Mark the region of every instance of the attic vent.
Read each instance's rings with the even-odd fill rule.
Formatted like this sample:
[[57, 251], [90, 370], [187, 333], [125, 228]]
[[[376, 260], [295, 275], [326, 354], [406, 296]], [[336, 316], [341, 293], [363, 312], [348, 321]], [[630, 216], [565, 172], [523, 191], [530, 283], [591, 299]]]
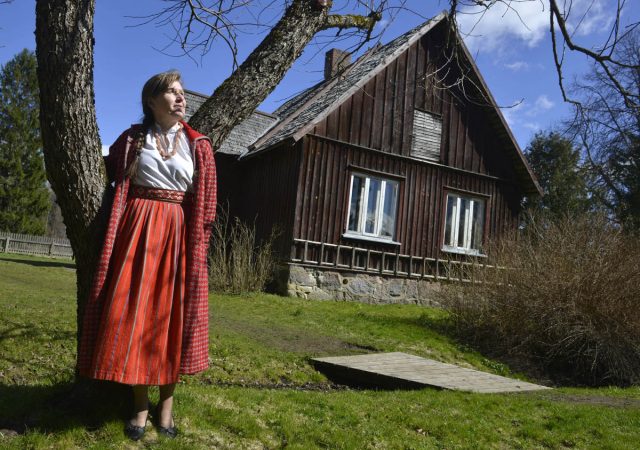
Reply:
[[440, 160], [441, 135], [442, 131], [442, 119], [438, 116], [424, 111], [414, 110], [413, 136], [412, 143], [411, 156], [436, 162]]

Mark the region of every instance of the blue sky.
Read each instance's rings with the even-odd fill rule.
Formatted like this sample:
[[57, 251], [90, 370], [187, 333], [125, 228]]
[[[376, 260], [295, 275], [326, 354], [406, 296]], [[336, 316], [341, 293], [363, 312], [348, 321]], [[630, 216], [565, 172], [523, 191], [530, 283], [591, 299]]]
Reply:
[[[112, 0], [108, 2], [97, 0], [95, 31], [95, 83], [97, 116], [103, 145], [110, 145], [121, 131], [140, 118], [139, 92], [144, 81], [152, 74], [172, 68], [180, 69], [188, 89], [210, 94], [232, 71], [230, 52], [221, 42], [202, 58], [197, 52], [194, 59], [172, 56], [179, 53], [175, 47], [168, 47], [164, 52], [158, 51], [170, 44], [171, 28], [150, 24], [134, 26], [142, 21], [131, 16], [144, 16], [159, 10], [164, 4], [157, 0]], [[491, 91], [499, 105], [521, 147], [525, 148], [535, 132], [555, 126], [569, 113], [569, 108], [563, 104], [553, 63], [548, 29], [549, 23], [546, 0], [512, 3], [510, 9], [498, 4], [484, 15], [470, 14], [459, 16], [462, 29], [470, 33], [465, 39]], [[332, 47], [346, 47], [349, 42], [341, 41], [327, 47], [326, 43], [333, 34], [326, 33], [309, 46], [275, 91], [265, 101], [259, 109], [270, 112], [292, 95], [321, 80], [325, 49]], [[4, 64], [23, 48], [35, 49], [35, 0], [16, 0], [8, 5], [0, 5], [0, 64]], [[612, 19], [614, 0], [575, 0], [570, 22], [575, 39], [587, 47], [596, 46], [605, 41]], [[419, 0], [406, 0], [407, 9], [386, 15], [376, 30], [381, 33], [380, 40], [385, 43], [447, 7], [445, 2]], [[589, 67], [587, 58], [577, 55], [567, 55], [566, 80], [586, 72]], [[239, 35], [239, 61], [243, 59], [260, 41], [260, 33], [253, 32]], [[637, 22], [640, 18], [640, 1], [629, 0], [623, 12], [623, 24]], [[334, 8], [343, 2], [336, 0]], [[266, 12], [274, 16], [278, 11]]]

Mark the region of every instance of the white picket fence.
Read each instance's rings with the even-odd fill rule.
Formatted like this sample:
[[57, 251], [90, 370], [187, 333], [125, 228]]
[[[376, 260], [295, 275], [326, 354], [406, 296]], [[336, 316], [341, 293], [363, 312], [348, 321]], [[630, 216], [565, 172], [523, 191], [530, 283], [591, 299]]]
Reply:
[[4, 232], [0, 232], [0, 251], [7, 253], [17, 253], [38, 256], [47, 256], [56, 257], [73, 258], [73, 252], [69, 240], [62, 238], [55, 238], [43, 236], [37, 236], [14, 233]]

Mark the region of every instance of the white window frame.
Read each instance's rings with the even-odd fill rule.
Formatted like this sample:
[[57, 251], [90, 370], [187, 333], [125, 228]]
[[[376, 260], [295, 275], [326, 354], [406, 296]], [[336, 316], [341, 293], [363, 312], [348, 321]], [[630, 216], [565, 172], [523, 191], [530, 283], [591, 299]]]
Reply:
[[[351, 172], [350, 184], [348, 200], [348, 204], [344, 237], [357, 238], [390, 243], [398, 244], [395, 240], [398, 215], [398, 205], [400, 193], [400, 181], [360, 172]], [[387, 184], [394, 184], [396, 187], [396, 198], [393, 207], [394, 218], [392, 236], [384, 236], [380, 235], [384, 216], [384, 207]], [[380, 182], [380, 189], [378, 198], [376, 199], [375, 226], [373, 233], [366, 232], [366, 217], [368, 202], [370, 185], [372, 180], [376, 180]], [[356, 177], [364, 178], [364, 188], [359, 207], [358, 216], [357, 230], [349, 230], [349, 223], [351, 212], [354, 181]]]
[[[471, 255], [484, 256], [482, 248], [484, 237], [487, 213], [487, 199], [469, 194], [451, 191], [447, 191], [445, 196], [443, 240], [443, 245], [442, 249], [449, 252], [462, 253]], [[473, 223], [474, 209], [482, 203], [483, 213], [479, 223], [482, 227], [479, 240], [475, 248], [472, 248]], [[462, 245], [458, 245], [460, 230], [460, 222], [462, 218], [462, 214], [461, 206], [462, 200], [468, 200], [468, 213], [465, 209], [464, 220], [462, 228], [464, 235]], [[447, 222], [449, 218], [448, 210], [449, 200], [450, 197], [455, 198], [455, 203], [453, 207], [452, 220], [449, 236], [447, 236]], [[447, 244], [447, 242], [454, 243], [454, 245]]]

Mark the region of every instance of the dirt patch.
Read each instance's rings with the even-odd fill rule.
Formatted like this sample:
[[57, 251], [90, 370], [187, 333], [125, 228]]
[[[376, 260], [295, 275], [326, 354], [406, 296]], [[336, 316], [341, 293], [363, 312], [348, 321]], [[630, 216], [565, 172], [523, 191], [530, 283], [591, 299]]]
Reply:
[[335, 354], [344, 355], [348, 354], [374, 352], [378, 350], [370, 346], [347, 342], [331, 336], [315, 333], [308, 330], [286, 326], [262, 323], [255, 323], [222, 316], [212, 317], [212, 328], [219, 327], [248, 337], [264, 345], [284, 352], [304, 354], [323, 355]]

